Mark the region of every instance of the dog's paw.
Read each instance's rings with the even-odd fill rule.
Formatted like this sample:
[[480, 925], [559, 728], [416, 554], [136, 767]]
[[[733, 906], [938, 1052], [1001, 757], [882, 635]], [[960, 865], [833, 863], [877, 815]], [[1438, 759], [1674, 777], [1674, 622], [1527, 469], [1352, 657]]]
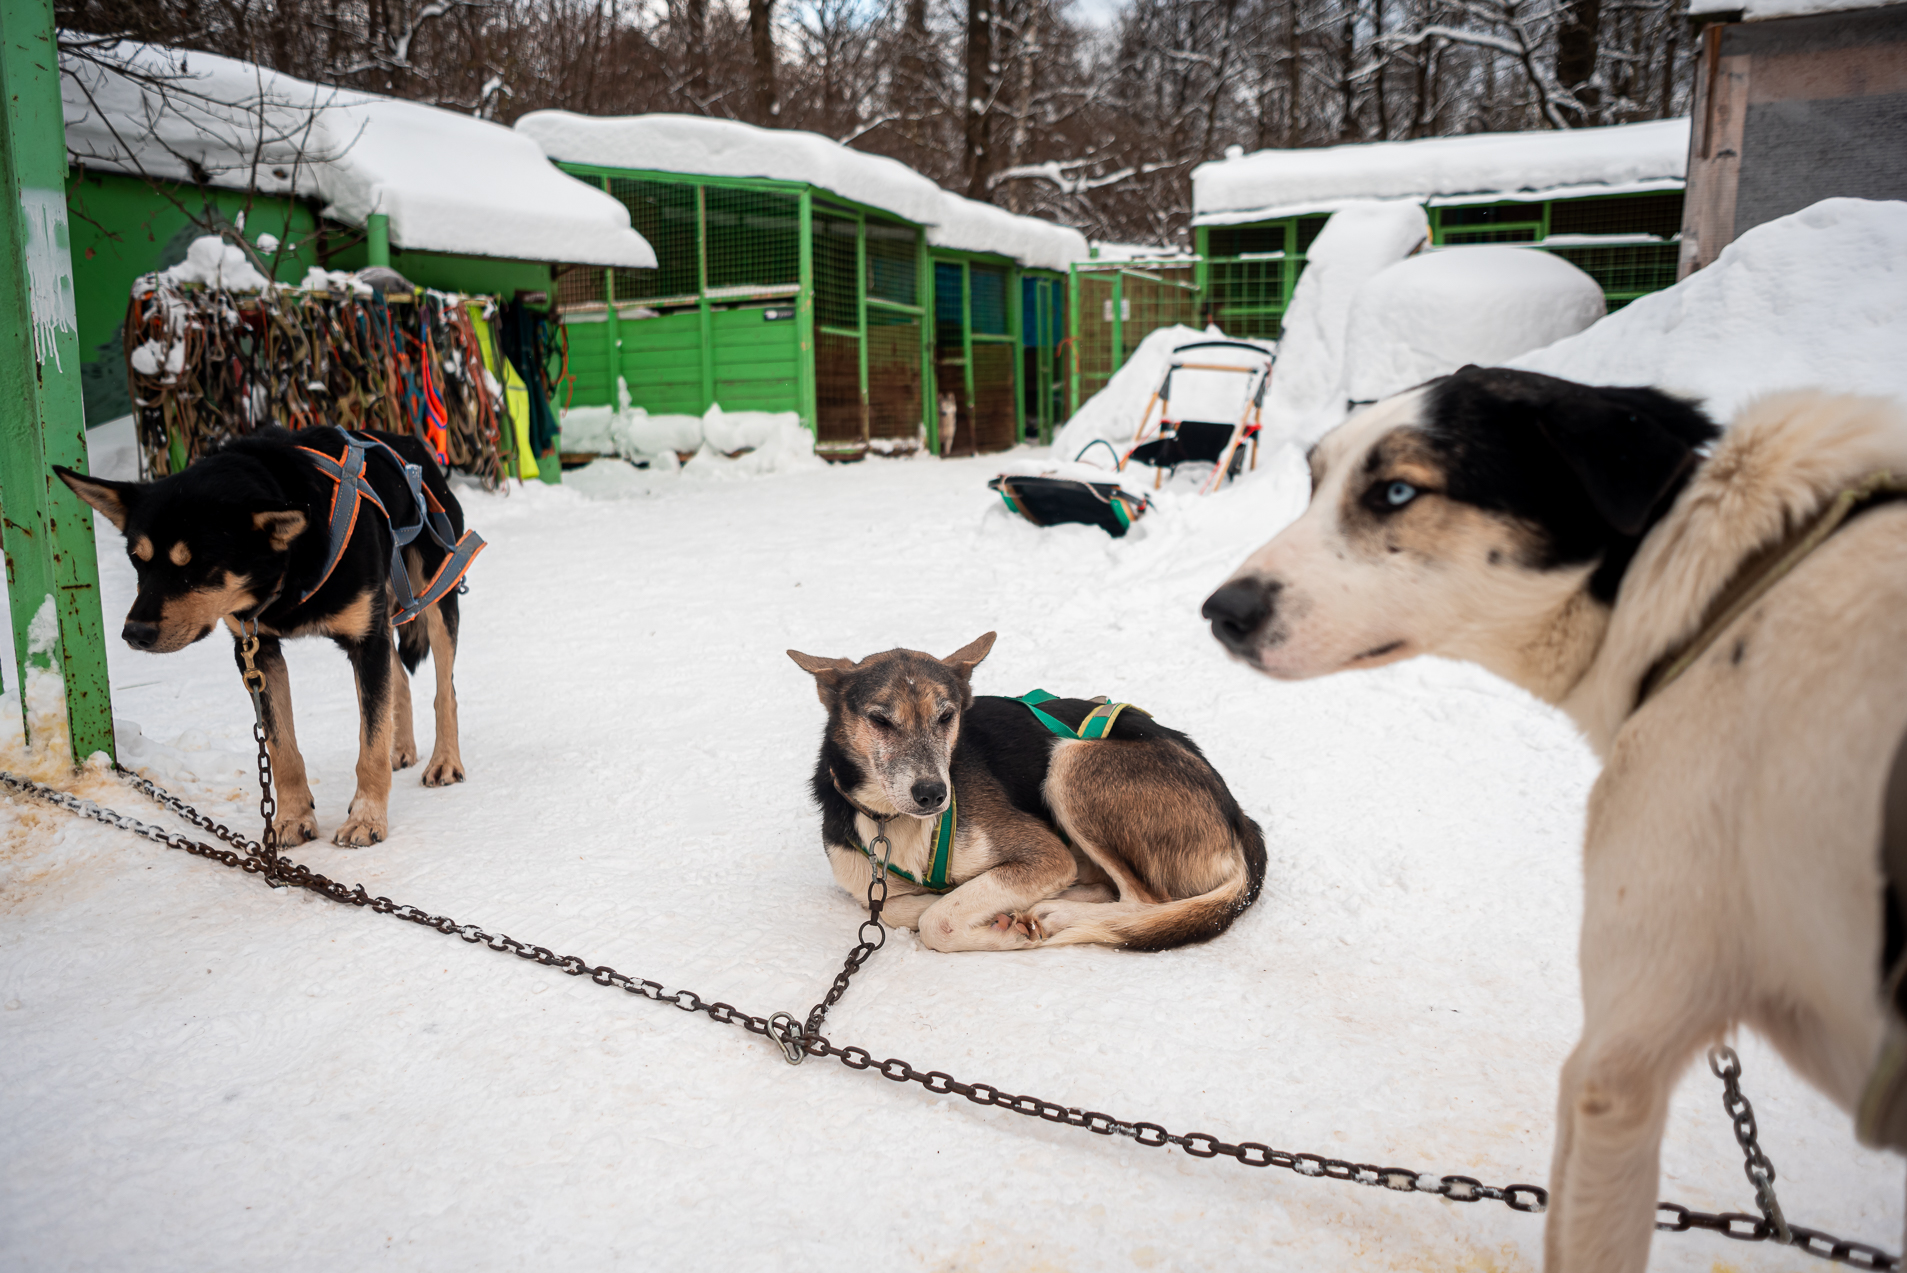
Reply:
[[446, 757], [434, 757], [424, 773], [422, 779], [423, 785], [431, 787], [447, 786], [465, 781], [465, 772], [459, 759]]
[[1012, 942], [1017, 940], [1018, 944], [1025, 946], [1038, 945], [1047, 935], [1039, 921], [1031, 911], [997, 914], [992, 923], [993, 931]]
[[382, 841], [387, 835], [387, 817], [381, 813], [375, 815], [353, 813], [337, 831], [332, 839], [339, 847], [366, 847]]
[[409, 746], [394, 743], [392, 750], [392, 764], [393, 772], [409, 768], [416, 764], [419, 758], [414, 744]]
[[318, 831], [314, 812], [308, 809], [300, 814], [288, 815], [277, 818], [273, 823], [277, 842], [280, 846], [300, 845], [318, 838]]

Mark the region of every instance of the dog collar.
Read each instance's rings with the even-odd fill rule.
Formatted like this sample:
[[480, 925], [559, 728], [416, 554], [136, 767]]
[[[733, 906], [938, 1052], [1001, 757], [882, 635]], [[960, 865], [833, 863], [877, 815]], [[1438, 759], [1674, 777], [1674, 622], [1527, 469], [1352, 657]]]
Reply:
[[1701, 628], [1686, 642], [1669, 650], [1650, 668], [1639, 683], [1633, 713], [1687, 671], [1714, 642], [1734, 622], [1853, 517], [1883, 503], [1907, 498], [1907, 485], [1887, 471], [1876, 471], [1840, 493], [1811, 521], [1792, 535], [1756, 553], [1709, 604]]
[[[930, 868], [924, 879], [889, 862], [885, 865], [888, 873], [928, 891], [938, 893], [948, 892], [955, 886], [949, 879], [952, 847], [957, 826], [957, 795], [950, 790], [947, 810], [936, 817], [931, 837], [935, 846]], [[873, 821], [884, 830], [886, 824], [900, 814], [880, 815], [867, 808], [848, 794], [830, 767], [829, 776], [836, 790], [857, 812]], [[850, 831], [849, 842], [873, 863], [880, 864], [881, 860]]]

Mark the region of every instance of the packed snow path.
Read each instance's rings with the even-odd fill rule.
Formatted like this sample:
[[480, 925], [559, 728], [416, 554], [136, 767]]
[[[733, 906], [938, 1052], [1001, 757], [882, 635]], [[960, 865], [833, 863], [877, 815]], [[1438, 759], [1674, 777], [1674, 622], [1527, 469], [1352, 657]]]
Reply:
[[[860, 911], [829, 879], [806, 786], [824, 716], [785, 648], [856, 657], [899, 644], [943, 654], [991, 628], [1001, 640], [975, 676], [980, 693], [1109, 693], [1193, 734], [1267, 833], [1271, 862], [1263, 898], [1214, 944], [1151, 956], [1090, 947], [948, 957], [895, 933], [829, 1020], [830, 1037], [971, 1080], [1186, 1131], [1508, 1184], [1547, 1179], [1556, 1072], [1577, 1031], [1578, 813], [1595, 765], [1565, 720], [1475, 668], [1427, 660], [1300, 685], [1272, 684], [1227, 663], [1196, 614], [1203, 595], [1303, 502], [1302, 465], [1287, 451], [1223, 497], [1171, 502], [1122, 543], [1080, 526], [1041, 531], [1007, 516], [983, 485], [997, 461], [884, 461], [728, 483], [645, 476], [615, 461], [504, 497], [465, 492], [469, 519], [492, 543], [472, 574], [458, 671], [468, 783], [440, 791], [397, 776], [388, 843], [356, 852], [314, 843], [294, 856], [336, 879], [759, 1013], [807, 1010], [839, 967]], [[1011, 1269], [1533, 1269], [1540, 1260], [1541, 1218], [1190, 1157], [931, 1095], [819, 1060], [791, 1069], [769, 1041], [361, 910], [342, 908], [36, 806], [0, 805], [0, 1266], [23, 1269]], [[251, 830], [249, 711], [224, 638], [174, 655], [110, 649], [117, 714], [145, 733], [125, 751], [175, 791]], [[1744, 1075], [1791, 1219], [1893, 1249], [1902, 1229], [1899, 1161], [1855, 1148], [1848, 1121], [1749, 1037]], [[1676, 1092], [1660, 1196], [1710, 1211], [1753, 1209], [1716, 1083], [1698, 1063]], [[299, 729], [327, 836], [351, 792], [357, 713], [345, 660], [325, 642], [289, 646]], [[1819, 1269], [1806, 1255], [1699, 1234], [1659, 1235], [1656, 1269]], [[133, 591], [118, 536], [102, 524], [106, 615], [115, 632]], [[152, 806], [97, 779], [90, 790], [149, 820]], [[417, 687], [419, 744], [429, 744], [428, 675]]]

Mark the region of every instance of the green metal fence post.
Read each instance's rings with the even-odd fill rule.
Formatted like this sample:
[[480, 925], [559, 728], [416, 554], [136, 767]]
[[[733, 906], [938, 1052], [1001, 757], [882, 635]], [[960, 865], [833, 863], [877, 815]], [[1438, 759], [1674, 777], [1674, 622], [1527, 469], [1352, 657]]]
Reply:
[[858, 371], [861, 409], [862, 441], [866, 443], [870, 434], [871, 418], [869, 387], [869, 363], [867, 315], [868, 273], [866, 246], [866, 218], [864, 213], [857, 212], [855, 220], [856, 228], [856, 319], [858, 335]]
[[1018, 268], [1009, 267], [1006, 272], [1008, 334], [1012, 341], [1012, 377], [1015, 414], [1015, 445], [1025, 441], [1025, 403], [1024, 366], [1022, 273]]
[[76, 762], [99, 750], [114, 756], [110, 697], [91, 510], [50, 473], [53, 463], [84, 471], [86, 455], [76, 311], [65, 194], [67, 164], [52, 0], [6, 0], [4, 33], [0, 35], [0, 169], [5, 171], [0, 197], [0, 543], [4, 548], [22, 715], [28, 731], [26, 677], [29, 668], [56, 668], [64, 683], [67, 723]]
[[813, 247], [813, 212], [811, 191], [804, 189], [799, 196], [798, 237], [798, 293], [795, 318], [799, 353], [796, 362], [798, 408], [808, 429], [818, 437], [818, 408], [816, 379], [815, 286]]
[[706, 186], [696, 185], [696, 225], [698, 312], [701, 353], [702, 411], [706, 412], [716, 401], [712, 313], [708, 293], [708, 224], [706, 212]]
[[921, 328], [922, 390], [922, 411], [928, 446], [932, 454], [938, 456], [940, 452], [937, 368], [935, 364], [938, 313], [933, 262], [925, 240], [925, 230], [916, 231], [917, 296], [923, 309]]
[[961, 276], [962, 347], [964, 392], [968, 413], [970, 434], [976, 429], [977, 404], [975, 386], [972, 331], [971, 286], [970, 263], [962, 259], [960, 264]]
[[1080, 310], [1080, 293], [1078, 267], [1077, 263], [1071, 263], [1068, 270], [1068, 295], [1067, 314], [1068, 336], [1071, 351], [1070, 366], [1068, 373], [1068, 418], [1079, 410]]
[[1110, 371], [1116, 374], [1123, 362], [1124, 289], [1124, 270], [1114, 270], [1112, 275]]
[[607, 268], [604, 272], [605, 296], [605, 331], [608, 401], [614, 409], [620, 411], [622, 407], [619, 388], [622, 374], [622, 347], [619, 316], [615, 296], [615, 271]]
[[366, 258], [367, 266], [389, 267], [391, 262], [388, 213], [370, 213], [366, 219]]

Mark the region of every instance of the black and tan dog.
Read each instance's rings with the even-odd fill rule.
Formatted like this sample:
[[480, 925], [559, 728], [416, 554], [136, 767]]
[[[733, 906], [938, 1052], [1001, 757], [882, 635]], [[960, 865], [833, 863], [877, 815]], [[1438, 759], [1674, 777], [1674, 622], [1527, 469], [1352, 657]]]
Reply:
[[[408, 674], [430, 653], [436, 674], [436, 741], [422, 781], [434, 787], [463, 781], [453, 670], [459, 627], [458, 595], [450, 591], [393, 633], [392, 525], [408, 526], [421, 516], [402, 468], [373, 445], [363, 473], [390, 517], [365, 498], [334, 553], [330, 517], [337, 486], [311, 452], [339, 461], [346, 454], [346, 434], [330, 427], [292, 434], [275, 427], [229, 443], [178, 474], [150, 483], [107, 482], [59, 468], [60, 478], [123, 532], [139, 586], [122, 632], [132, 648], [159, 653], [176, 651], [207, 636], [221, 621], [237, 633], [242, 622], [256, 621], [259, 641], [256, 663], [265, 676], [265, 708], [278, 811], [276, 826], [281, 844], [302, 843], [318, 835], [314, 804], [297, 743], [281, 637], [328, 636], [346, 652], [355, 674], [361, 712], [356, 792], [334, 839], [339, 845], [365, 846], [385, 839], [391, 772], [417, 763]], [[463, 513], [428, 451], [415, 439], [393, 434], [363, 433], [420, 468], [423, 487], [458, 536], [463, 535]], [[421, 581], [435, 576], [449, 554], [430, 534], [420, 534], [403, 550], [410, 595], [422, 596]]]
[[892, 845], [886, 923], [918, 930], [924, 944], [935, 950], [1010, 950], [1042, 945], [1105, 943], [1156, 951], [1211, 939], [1224, 932], [1258, 895], [1267, 862], [1262, 835], [1191, 740], [1132, 707], [1116, 714], [1103, 738], [1060, 737], [1040, 716], [1076, 731], [1100, 703], [1077, 699], [1043, 699], [1037, 712], [1022, 699], [972, 695], [971, 674], [996, 639], [991, 632], [944, 659], [900, 648], [855, 661], [788, 653], [813, 676], [829, 717], [812, 786], [823, 815], [823, 844], [837, 881], [857, 897], [866, 892], [871, 866], [867, 849], [883, 826]]

